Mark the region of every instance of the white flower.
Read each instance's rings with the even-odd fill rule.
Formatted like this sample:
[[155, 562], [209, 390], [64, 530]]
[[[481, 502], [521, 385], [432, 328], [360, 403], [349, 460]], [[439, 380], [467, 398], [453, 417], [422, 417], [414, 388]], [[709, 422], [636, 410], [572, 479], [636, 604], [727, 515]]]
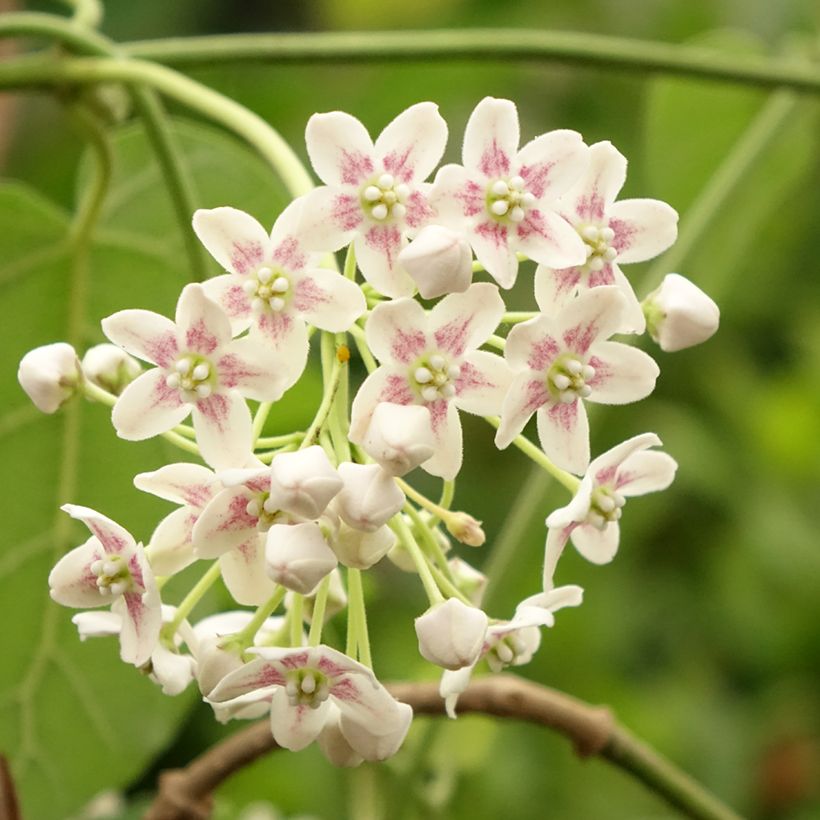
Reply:
[[655, 362], [644, 352], [624, 344], [606, 340], [620, 327], [626, 302], [621, 290], [614, 287], [602, 287], [588, 290], [566, 305], [555, 318], [542, 315], [514, 327], [507, 337], [505, 355], [515, 375], [504, 401], [496, 442], [497, 447], [504, 448], [520, 433], [533, 413], [537, 412], [539, 440], [546, 454], [557, 466], [577, 474], [583, 473], [590, 459], [588, 418], [582, 399], [603, 404], [623, 404], [644, 398], [653, 390], [659, 370]]
[[112, 421], [120, 437], [130, 440], [146, 439], [171, 429], [192, 413], [199, 447], [205, 460], [215, 468], [225, 468], [244, 463], [251, 438], [251, 416], [243, 397], [263, 401], [276, 401], [289, 384], [279, 361], [251, 338], [232, 340], [230, 322], [222, 309], [207, 297], [201, 285], [192, 283], [184, 288], [178, 302], [175, 323], [163, 316], [146, 310], [123, 310], [103, 320], [103, 329], [108, 338], [128, 352], [156, 366], [128, 385], [113, 408]]
[[142, 369], [138, 361], [114, 344], [103, 343], [89, 348], [83, 357], [81, 365], [83, 374], [88, 380], [114, 395], [119, 395], [126, 386], [142, 373]]
[[444, 165], [436, 176], [430, 200], [439, 213], [437, 221], [468, 238], [478, 260], [503, 288], [514, 285], [518, 268], [517, 251], [540, 263], [559, 267], [582, 263], [586, 257], [584, 245], [577, 233], [557, 212], [557, 201], [582, 174], [588, 162], [588, 149], [577, 132], [566, 130], [553, 131], [538, 137], [519, 149], [519, 125], [516, 107], [511, 101], [487, 97], [477, 105], [466, 126], [462, 156], [463, 165]]
[[368, 532], [373, 532], [379, 529], [400, 510], [405, 501], [405, 496], [392, 477], [377, 464], [358, 464], [349, 462], [339, 464], [338, 471], [344, 483], [343, 487], [334, 500], [333, 509], [349, 527]]
[[270, 234], [250, 215], [231, 207], [199, 210], [194, 214], [193, 227], [203, 244], [228, 273], [206, 281], [203, 285], [206, 294], [220, 305], [230, 318], [235, 335], [252, 326], [253, 337], [276, 349], [280, 367], [287, 372], [286, 383], [288, 387], [298, 379], [304, 369], [309, 346], [306, 323], [331, 332], [345, 331], [366, 309], [364, 296], [358, 286], [335, 271], [320, 267], [323, 254], [307, 252], [298, 232], [305, 200], [297, 199], [279, 216]]
[[305, 518], [316, 519], [324, 511], [328, 504], [343, 489], [343, 477], [333, 468], [322, 446], [315, 445], [292, 453], [283, 453], [276, 456], [270, 464], [270, 496], [268, 504]]
[[377, 291], [391, 297], [410, 296], [415, 285], [399, 263], [399, 254], [407, 241], [407, 235], [421, 229], [435, 215], [427, 200], [428, 185], [423, 183], [436, 166], [443, 153], [447, 137], [447, 126], [434, 103], [423, 102], [406, 109], [384, 129], [374, 144], [364, 126], [354, 117], [339, 111], [313, 115], [307, 124], [306, 141], [309, 156], [316, 173], [327, 184], [306, 195], [300, 234], [318, 250], [336, 250], [353, 242], [358, 265], [363, 275]]
[[415, 620], [415, 628], [419, 643], [420, 654], [429, 661], [446, 669], [454, 670], [473, 665], [479, 657], [485, 639], [488, 623], [487, 615], [480, 609], [466, 605], [456, 598], [451, 598], [444, 602], [433, 605], [429, 610]]
[[647, 331], [665, 352], [673, 352], [702, 343], [712, 336], [718, 329], [720, 317], [719, 307], [709, 296], [688, 279], [674, 272], [666, 275], [660, 286], [645, 299], [642, 306], [647, 319]]
[[558, 206], [560, 213], [574, 227], [585, 246], [585, 261], [571, 268], [546, 262], [537, 269], [535, 281], [536, 296], [543, 311], [551, 313], [566, 304], [577, 292], [603, 285], [616, 285], [624, 294], [628, 303], [620, 331], [643, 333], [644, 318], [632, 287], [620, 269], [619, 263], [641, 262], [655, 257], [674, 243], [677, 235], [677, 212], [665, 203], [652, 199], [615, 200], [625, 181], [627, 161], [609, 141], [603, 141], [590, 146], [589, 164], [585, 173], [568, 192], [561, 197]]
[[265, 569], [269, 578], [287, 588], [301, 594], [311, 594], [322, 579], [336, 568], [338, 562], [326, 539], [322, 527], [315, 521], [290, 524], [275, 524], [269, 529], [266, 540], [265, 557]]
[[329, 545], [340, 562], [346, 566], [364, 570], [368, 569], [382, 559], [393, 547], [396, 543], [396, 536], [388, 526], [382, 526], [372, 531], [366, 531], [352, 527], [341, 520], [328, 539]]
[[17, 377], [21, 386], [38, 409], [42, 412], [50, 414], [54, 413], [69, 399], [75, 394], [82, 378], [81, 368], [74, 348], [67, 343], [59, 342], [35, 348], [24, 355], [19, 365]]
[[395, 476], [402, 476], [432, 457], [435, 451], [435, 438], [431, 427], [429, 411], [423, 405], [400, 405], [389, 402], [382, 402], [377, 405], [372, 414], [362, 445], [365, 452], [379, 464], [385, 472]]
[[607, 451], [592, 461], [575, 495], [568, 505], [551, 513], [545, 522], [549, 528], [545, 550], [544, 589], [551, 589], [554, 568], [569, 538], [584, 558], [596, 564], [607, 563], [613, 559], [619, 544], [619, 521], [626, 498], [666, 489], [673, 480], [677, 465], [673, 458], [667, 454], [648, 449], [662, 444], [656, 434], [646, 433], [632, 438]]
[[433, 299], [449, 293], [462, 292], [472, 283], [472, 252], [469, 244], [460, 234], [440, 225], [427, 225], [418, 235], [399, 255], [399, 262], [411, 277], [417, 286], [421, 296], [426, 299]]
[[[338, 721], [338, 728], [352, 749], [364, 759], [375, 760], [387, 757], [398, 749], [409, 726], [408, 706], [398, 703], [377, 680], [370, 669], [328, 646], [283, 648], [260, 647], [250, 650], [261, 657], [230, 674], [210, 693], [209, 700], [220, 703], [255, 692], [259, 699], [269, 699], [273, 737], [279, 745], [294, 751], [301, 750], [315, 740], [329, 721]], [[378, 743], [386, 737], [390, 743]], [[338, 708], [338, 714], [331, 708], [332, 704]]]
[[62, 557], [51, 571], [48, 581], [52, 598], [62, 605], [77, 608], [95, 608], [111, 602], [111, 611], [122, 618], [120, 633], [121, 657], [127, 663], [142, 666], [149, 661], [157, 645], [161, 623], [161, 603], [152, 572], [145, 557], [143, 549], [126, 530], [106, 517], [86, 507], [66, 504], [61, 508], [70, 515], [84, 522], [92, 533], [91, 538]]
[[477, 350], [494, 331], [503, 314], [504, 305], [495, 286], [487, 283], [476, 283], [463, 293], [447, 295], [428, 313], [413, 299], [400, 299], [378, 305], [367, 320], [366, 333], [369, 346], [382, 365], [365, 380], [353, 401], [350, 438], [355, 444], [364, 441], [374, 411], [379, 403], [386, 402], [402, 405], [421, 405], [429, 410], [431, 427], [436, 443], [436, 453], [421, 466], [429, 473], [451, 480], [457, 474], [462, 462], [462, 433], [457, 408], [479, 415], [498, 414], [512, 375], [501, 356]]

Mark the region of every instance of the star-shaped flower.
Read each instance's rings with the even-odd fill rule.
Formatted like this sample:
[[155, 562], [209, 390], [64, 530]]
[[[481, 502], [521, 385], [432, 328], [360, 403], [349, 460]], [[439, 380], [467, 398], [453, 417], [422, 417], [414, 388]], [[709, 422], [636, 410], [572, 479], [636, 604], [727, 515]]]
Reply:
[[478, 104], [468, 121], [464, 138], [461, 166], [453, 164], [443, 166], [436, 175], [430, 201], [438, 212], [437, 221], [465, 236], [472, 246], [478, 260], [503, 288], [514, 285], [518, 267], [517, 251], [540, 263], [561, 267], [582, 263], [586, 257], [584, 245], [577, 233], [557, 212], [557, 201], [575, 182], [586, 168], [588, 149], [579, 134], [569, 130], [558, 130], [541, 135], [519, 149], [520, 136], [517, 109], [512, 101], [487, 97]]
[[496, 287], [488, 283], [476, 283], [465, 292], [446, 296], [427, 314], [417, 302], [408, 298], [380, 304], [372, 312], [366, 326], [367, 342], [381, 365], [362, 384], [353, 402], [350, 439], [357, 444], [364, 441], [373, 412], [380, 402], [423, 405], [429, 410], [431, 426], [437, 442], [436, 453], [421, 465], [429, 473], [451, 479], [457, 474], [462, 462], [462, 433], [458, 409], [484, 416], [498, 413], [512, 376], [502, 357], [476, 349], [494, 332], [504, 311], [504, 305]]
[[538, 433], [543, 451], [558, 467], [580, 475], [586, 468], [590, 459], [588, 419], [582, 399], [603, 404], [621, 404], [641, 400], [653, 390], [659, 369], [650, 356], [634, 347], [607, 340], [621, 325], [626, 299], [617, 287], [602, 287], [586, 291], [570, 302], [553, 318], [544, 314], [514, 327], [506, 339], [505, 356], [515, 375], [504, 401], [496, 442], [497, 447], [504, 448], [520, 433], [533, 413], [537, 411]]
[[643, 333], [645, 320], [638, 300], [631, 285], [620, 269], [619, 264], [645, 261], [658, 255], [673, 244], [677, 235], [677, 212], [664, 202], [653, 199], [632, 199], [615, 201], [626, 179], [627, 160], [609, 141], [603, 141], [590, 146], [588, 169], [572, 188], [561, 197], [558, 206], [560, 213], [575, 228], [585, 245], [586, 259], [582, 264], [565, 268], [546, 262], [536, 270], [535, 287], [539, 303], [559, 309], [579, 291], [603, 285], [615, 285], [623, 291], [628, 304], [621, 331]]
[[391, 297], [409, 296], [414, 290], [414, 282], [398, 263], [398, 255], [407, 242], [407, 236], [420, 230], [435, 215], [426, 197], [430, 186], [423, 182], [432, 172], [442, 156], [447, 141], [447, 126], [434, 103], [424, 102], [412, 106], [397, 116], [381, 133], [374, 144], [362, 123], [351, 115], [338, 111], [311, 116], [306, 129], [307, 150], [316, 173], [326, 184], [307, 195], [301, 232], [319, 250], [337, 250], [353, 241], [358, 265], [364, 277], [380, 292]]

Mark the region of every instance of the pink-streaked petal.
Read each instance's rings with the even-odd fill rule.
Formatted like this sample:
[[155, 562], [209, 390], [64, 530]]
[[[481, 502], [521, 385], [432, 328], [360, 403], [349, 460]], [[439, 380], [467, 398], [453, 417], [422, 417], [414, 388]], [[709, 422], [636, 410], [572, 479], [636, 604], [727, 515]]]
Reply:
[[208, 357], [231, 340], [232, 334], [229, 319], [221, 307], [207, 297], [204, 290], [200, 284], [194, 283], [185, 286], [178, 301], [176, 311], [176, 322], [178, 329], [178, 343], [183, 350], [192, 352]]
[[505, 348], [505, 357], [514, 371], [526, 369], [544, 374], [563, 350], [563, 341], [560, 337], [560, 328], [550, 317], [542, 315], [514, 326], [507, 336]]
[[197, 520], [197, 513], [190, 507], [182, 507], [175, 510], [159, 522], [152, 535], [147, 547], [152, 571], [157, 575], [167, 576], [175, 574], [194, 562], [197, 558], [193, 551], [192, 538], [192, 529]]
[[381, 761], [393, 756], [401, 746], [406, 736], [412, 721], [413, 711], [409, 705], [395, 701], [380, 687], [386, 693], [377, 700], [371, 697], [366, 703], [366, 710], [358, 710], [364, 713], [359, 715], [351, 710], [342, 709], [339, 724], [341, 732], [353, 750], [366, 760], [373, 761]]
[[416, 398], [409, 385], [406, 369], [384, 364], [368, 376], [359, 388], [352, 403], [349, 437], [352, 442], [359, 444], [363, 442], [374, 410], [380, 402], [389, 402], [402, 405], [416, 404]]
[[631, 438], [619, 444], [595, 458], [589, 465], [588, 474], [599, 484], [614, 484], [617, 472], [621, 464], [634, 453], [657, 446], [661, 446], [661, 439], [655, 433], [644, 433]]
[[268, 578], [265, 572], [265, 559], [264, 540], [254, 533], [248, 540], [238, 547], [222, 554], [219, 560], [223, 580], [228, 590], [236, 602], [245, 606], [259, 606], [270, 598], [276, 586], [274, 582]]
[[493, 220], [488, 217], [477, 222], [472, 233], [467, 236], [473, 248], [477, 260], [502, 288], [509, 289], [515, 283], [518, 269], [518, 261], [515, 251], [511, 246], [511, 237], [515, 230], [506, 224]]
[[238, 335], [249, 327], [253, 318], [250, 301], [242, 286], [243, 279], [236, 274], [226, 274], [221, 276], [217, 276], [202, 283], [202, 287], [207, 297], [218, 304], [227, 315], [231, 325], [231, 331], [234, 336]]
[[91, 532], [100, 542], [106, 552], [119, 554], [129, 552], [135, 548], [136, 542], [130, 533], [114, 521], [90, 508], [72, 504], [65, 504], [60, 508], [72, 517], [83, 522]]
[[555, 316], [576, 294], [580, 287], [586, 287], [586, 276], [579, 267], [556, 269], [540, 264], [536, 270], [534, 284], [536, 301], [540, 310], [548, 316]]
[[611, 245], [618, 251], [618, 263], [640, 262], [653, 258], [671, 246], [677, 237], [677, 228], [678, 214], [672, 207], [662, 201], [651, 199], [630, 199], [615, 203], [609, 210], [609, 227], [616, 232]]
[[421, 465], [422, 469], [431, 474], [450, 481], [455, 478], [461, 467], [463, 455], [463, 440], [462, 427], [455, 403], [442, 400], [427, 405], [430, 412], [432, 429], [436, 442], [436, 451], [432, 457]]
[[602, 531], [591, 525], [581, 525], [574, 528], [570, 537], [577, 550], [584, 558], [593, 563], [598, 564], [609, 563], [614, 557], [617, 551], [619, 543], [619, 526], [617, 522], [607, 522]]
[[586, 382], [592, 391], [588, 401], [605, 404], [624, 404], [640, 400], [649, 395], [653, 390], [660, 371], [654, 360], [646, 353], [636, 348], [618, 342], [604, 341], [596, 344], [592, 349], [588, 364], [595, 369], [595, 376]]
[[233, 207], [220, 207], [212, 209], [201, 209], [196, 211], [193, 217], [193, 228], [199, 239], [222, 268], [240, 275], [251, 274], [267, 260], [269, 249], [268, 232], [254, 217]]
[[484, 176], [492, 179], [510, 175], [512, 163], [518, 151], [520, 136], [518, 116], [515, 104], [509, 100], [486, 97], [476, 106], [469, 119], [465, 131], [462, 155], [463, 164], [467, 169], [480, 171]]
[[148, 662], [158, 642], [162, 623], [161, 602], [152, 574], [140, 551], [133, 558], [140, 562], [145, 588], [144, 592], [130, 592], [123, 595], [112, 604], [112, 612], [122, 615], [122, 626], [120, 634], [121, 659], [125, 662], [140, 666]]
[[428, 200], [437, 213], [437, 222], [458, 232], [478, 219], [485, 219], [487, 212], [486, 193], [487, 183], [476, 179], [462, 165], [448, 164], [438, 170]]
[[501, 421], [495, 439], [496, 446], [500, 449], [504, 449], [521, 433], [534, 412], [550, 400], [550, 395], [546, 388], [544, 377], [531, 371], [525, 371], [514, 376], [504, 398], [501, 413]]
[[589, 463], [590, 455], [588, 418], [583, 402], [578, 399], [572, 403], [552, 402], [537, 410], [537, 428], [541, 446], [548, 458], [557, 466], [577, 475], [583, 474]]
[[271, 726], [274, 739], [279, 745], [292, 751], [299, 751], [305, 748], [317, 738], [325, 723], [330, 702], [325, 701], [319, 707], [314, 709], [307, 705], [301, 705], [291, 706], [286, 692], [282, 687], [274, 692], [271, 704]]
[[270, 261], [288, 272], [295, 272], [304, 268], [309, 262], [311, 257], [301, 239], [300, 230], [305, 218], [304, 210], [307, 203], [306, 195], [292, 201], [278, 217], [271, 231], [270, 238]]
[[426, 349], [428, 342], [427, 334], [428, 322], [427, 315], [419, 303], [409, 297], [381, 303], [374, 308], [366, 323], [366, 337], [368, 345], [376, 358], [383, 363], [398, 362], [404, 364], [409, 364], [419, 357]]
[[417, 185], [416, 189], [411, 192], [405, 201], [406, 212], [403, 220], [409, 236], [413, 237], [423, 228], [435, 220], [437, 216], [436, 210], [432, 205], [429, 198], [432, 190], [432, 185], [424, 183]]
[[257, 535], [257, 527], [258, 517], [247, 513], [247, 507], [253, 495], [243, 486], [229, 488], [219, 493], [204, 509], [193, 528], [193, 542], [196, 555], [201, 558], [215, 558], [229, 551], [240, 547]]
[[586, 247], [576, 230], [565, 220], [554, 211], [536, 207], [527, 211], [523, 221], [511, 228], [513, 235], [511, 245], [534, 261], [555, 268], [562, 268], [581, 264], [586, 261]]
[[251, 329], [247, 342], [240, 339], [251, 348], [256, 347], [258, 356], [266, 356], [268, 365], [276, 368], [276, 377], [269, 386], [272, 394], [278, 391], [280, 395], [300, 378], [306, 366], [309, 349], [309, 342], [306, 325], [298, 315], [286, 312], [265, 311], [257, 319], [257, 323]]
[[620, 494], [626, 497], [631, 497], [664, 490], [672, 483], [678, 466], [676, 461], [666, 453], [653, 451], [640, 451], [634, 453], [625, 460], [618, 469], [615, 488]]
[[292, 308], [296, 311], [310, 324], [330, 332], [339, 332], [347, 330], [366, 310], [366, 302], [360, 287], [354, 282], [334, 271], [323, 268], [312, 268], [299, 275], [295, 282]]
[[318, 176], [328, 185], [341, 185], [360, 186], [375, 170], [374, 160], [375, 150], [369, 134], [363, 124], [356, 118], [344, 112], [335, 111], [311, 116], [307, 124], [305, 137], [308, 154], [312, 165]]
[[219, 393], [198, 401], [193, 409], [193, 423], [196, 433], [197, 443], [204, 460], [216, 470], [246, 465], [251, 444], [252, 424], [250, 412], [244, 399], [234, 390], [225, 394]]
[[75, 548], [62, 557], [50, 572], [48, 582], [52, 599], [61, 605], [76, 608], [89, 608], [102, 606], [107, 603], [97, 586], [97, 575], [90, 570], [91, 564], [104, 556], [104, 550], [97, 538], [91, 537], [83, 544]]
[[288, 371], [290, 363], [286, 369], [280, 361], [281, 356], [272, 355], [269, 349], [260, 344], [255, 335], [235, 340], [224, 348], [224, 353], [216, 362], [216, 369], [220, 390], [236, 389], [242, 396], [262, 402], [275, 402], [280, 398], [289, 384], [288, 379], [283, 371]]
[[499, 294], [497, 287], [489, 283], [473, 283], [465, 292], [446, 295], [431, 311], [429, 321], [430, 330], [439, 351], [454, 357], [460, 357], [466, 352], [474, 350], [484, 343], [498, 326], [505, 309], [505, 305]]
[[455, 382], [456, 394], [453, 400], [458, 408], [467, 412], [482, 416], [495, 415], [499, 414], [512, 380], [513, 375], [504, 359], [498, 355], [484, 351], [471, 351], [462, 362], [460, 374]]
[[354, 244], [357, 262], [363, 276], [377, 291], [391, 298], [398, 298], [411, 295], [416, 288], [412, 279], [400, 266], [398, 260], [399, 253], [407, 245], [407, 240], [397, 224], [371, 224], [363, 227], [361, 234], [357, 235]]
[[555, 130], [537, 137], [522, 147], [517, 158], [518, 174], [525, 180], [525, 188], [539, 199], [554, 200], [564, 194], [581, 177], [588, 165], [588, 149], [579, 133], [569, 130]]
[[298, 228], [298, 235], [305, 249], [316, 251], [335, 251], [350, 243], [355, 233], [363, 225], [364, 217], [358, 193], [335, 187], [322, 186], [305, 195]]
[[165, 465], [157, 470], [138, 474], [134, 479], [134, 485], [140, 490], [181, 505], [189, 505], [201, 510], [222, 487], [212, 470], [198, 464], [182, 462]]
[[603, 223], [608, 210], [615, 200], [626, 180], [627, 164], [626, 158], [608, 141], [601, 141], [590, 146], [588, 155], [589, 163], [585, 172], [566, 194], [561, 197], [560, 211], [574, 224], [591, 223], [597, 225]]
[[177, 329], [171, 320], [161, 315], [147, 310], [130, 309], [117, 312], [101, 321], [102, 329], [107, 338], [130, 354], [145, 361], [164, 367], [170, 366], [178, 354]]
[[554, 576], [557, 565], [572, 532], [577, 525], [573, 522], [563, 526], [551, 526], [548, 530], [545, 549], [543, 572], [543, 590], [548, 591], [554, 588]]
[[612, 272], [614, 284], [620, 289], [626, 300], [626, 306], [622, 320], [622, 324], [618, 332], [642, 334], [646, 328], [646, 319], [640, 302], [630, 282], [616, 263], [612, 263], [610, 267]]
[[286, 680], [283, 672], [279, 665], [262, 658], [251, 661], [238, 669], [226, 675], [208, 695], [208, 700], [217, 703], [223, 703], [251, 692], [273, 686], [284, 686]]
[[596, 341], [606, 339], [620, 329], [625, 306], [625, 297], [616, 286], [603, 286], [582, 291], [578, 297], [567, 304], [556, 319], [556, 324], [560, 329], [563, 345], [574, 353], [585, 356]]
[[438, 164], [444, 152], [448, 131], [446, 123], [438, 111], [438, 106], [431, 102], [422, 102], [411, 106], [396, 117], [391, 123], [387, 125], [376, 140], [375, 149], [376, 156], [381, 160], [384, 170], [394, 176], [397, 181], [405, 183], [424, 180], [429, 176]]
[[178, 389], [170, 387], [166, 384], [166, 373], [157, 368], [142, 374], [129, 384], [117, 400], [112, 412], [112, 422], [119, 436], [124, 439], [134, 441], [147, 439], [167, 431], [183, 421], [190, 414], [191, 406], [182, 401]]

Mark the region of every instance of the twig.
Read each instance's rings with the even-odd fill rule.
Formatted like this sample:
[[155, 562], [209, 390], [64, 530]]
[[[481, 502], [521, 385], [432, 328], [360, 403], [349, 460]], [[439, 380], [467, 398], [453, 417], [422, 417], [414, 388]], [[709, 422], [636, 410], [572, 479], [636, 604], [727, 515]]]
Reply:
[[[551, 728], [568, 738], [580, 757], [600, 756], [633, 776], [686, 816], [700, 820], [740, 820], [739, 816], [709, 793], [698, 783], [618, 724], [607, 707], [593, 706], [558, 691], [510, 675], [499, 675], [474, 681], [460, 697], [458, 707], [460, 713], [478, 713], [522, 720]], [[184, 769], [168, 771], [160, 775], [158, 795], [145, 816], [147, 820], [202, 820], [209, 817], [211, 794], [228, 777], [268, 752], [278, 748], [271, 735], [269, 723], [265, 720], [240, 731], [208, 750]], [[389, 684], [388, 688], [397, 699], [411, 705], [417, 715], [443, 716], [446, 712], [435, 682]]]

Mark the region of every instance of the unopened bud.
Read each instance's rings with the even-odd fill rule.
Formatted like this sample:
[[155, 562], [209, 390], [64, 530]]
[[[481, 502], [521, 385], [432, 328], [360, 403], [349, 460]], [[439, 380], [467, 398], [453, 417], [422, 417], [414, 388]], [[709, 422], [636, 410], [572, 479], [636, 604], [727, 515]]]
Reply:
[[460, 542], [469, 546], [476, 547], [483, 545], [486, 539], [486, 535], [481, 527], [481, 522], [465, 512], [450, 512], [443, 521], [450, 534]]
[[301, 594], [310, 594], [324, 577], [336, 568], [338, 562], [335, 555], [328, 545], [320, 527], [314, 521], [299, 524], [287, 525], [278, 524], [271, 527], [267, 534], [266, 549], [266, 572], [270, 578], [288, 589]]
[[219, 636], [211, 636], [201, 640], [196, 653], [196, 676], [200, 691], [206, 697], [225, 676], [242, 666], [242, 649], [239, 644]]
[[423, 405], [400, 405], [382, 401], [375, 408], [362, 444], [365, 451], [388, 473], [395, 476], [402, 476], [429, 459], [435, 453], [435, 438], [432, 428], [429, 410]]
[[449, 560], [448, 565], [458, 588], [476, 606], [480, 606], [488, 581], [487, 576], [460, 558], [456, 557]]
[[138, 361], [116, 345], [104, 343], [90, 348], [85, 354], [82, 360], [82, 370], [84, 375], [88, 380], [114, 395], [119, 395], [130, 382], [140, 375], [142, 369]]
[[39, 347], [27, 352], [20, 362], [17, 375], [19, 383], [40, 411], [50, 414], [56, 412], [60, 406], [75, 394], [82, 380], [82, 373], [79, 360], [73, 347], [66, 343], [60, 342]]
[[446, 294], [465, 291], [470, 285], [472, 278], [472, 253], [469, 245], [460, 234], [441, 226], [431, 225], [423, 229], [417, 236], [399, 255], [399, 262], [415, 282], [422, 297], [426, 299], [436, 298]]
[[393, 477], [389, 475], [377, 464], [366, 465], [346, 462], [339, 465], [338, 472], [345, 484], [334, 500], [334, 508], [342, 520], [351, 527], [368, 532], [373, 532], [381, 527], [400, 510], [405, 500], [404, 494], [397, 485]]
[[488, 625], [487, 615], [478, 608], [468, 606], [455, 598], [450, 598], [445, 602], [434, 605], [426, 613], [415, 620], [415, 628], [419, 643], [419, 652], [429, 661], [446, 669], [454, 670], [474, 664], [481, 653]]
[[665, 352], [673, 352], [700, 344], [712, 336], [718, 330], [720, 315], [719, 307], [708, 295], [686, 278], [676, 273], [666, 275], [660, 286], [643, 301], [642, 307], [647, 320], [647, 331]]
[[270, 504], [285, 511], [310, 519], [317, 519], [343, 486], [342, 480], [330, 462], [322, 447], [315, 445], [296, 452], [279, 454], [271, 462], [271, 477]]
[[396, 538], [392, 530], [388, 526], [383, 526], [372, 532], [368, 532], [348, 526], [345, 522], [341, 522], [339, 527], [331, 541], [330, 545], [340, 562], [346, 566], [363, 570], [369, 568], [381, 560], [396, 543]]

